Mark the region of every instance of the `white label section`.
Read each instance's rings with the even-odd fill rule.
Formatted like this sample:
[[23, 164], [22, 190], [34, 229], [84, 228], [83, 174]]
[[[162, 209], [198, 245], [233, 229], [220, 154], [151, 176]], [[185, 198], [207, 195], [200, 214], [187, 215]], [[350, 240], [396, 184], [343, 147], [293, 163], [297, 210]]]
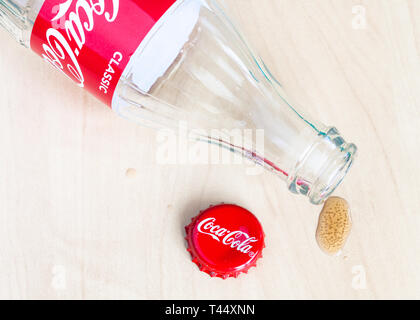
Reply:
[[[121, 78], [130, 81], [141, 93], [148, 93], [157, 80], [165, 74], [189, 39], [192, 32], [199, 18], [200, 10], [203, 4], [201, 1], [193, 0], [179, 0], [164, 14], [154, 26], [139, 46], [131, 58]], [[112, 105], [113, 109], [117, 112], [122, 103], [121, 99], [117, 93], [122, 89], [117, 87], [113, 98]]]

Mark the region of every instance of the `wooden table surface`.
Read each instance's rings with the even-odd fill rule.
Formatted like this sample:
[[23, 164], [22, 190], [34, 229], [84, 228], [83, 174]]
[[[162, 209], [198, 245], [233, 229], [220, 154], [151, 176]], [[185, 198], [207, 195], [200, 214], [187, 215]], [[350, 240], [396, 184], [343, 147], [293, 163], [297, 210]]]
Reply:
[[[348, 200], [352, 209], [353, 229], [343, 255], [331, 258], [319, 250], [315, 240], [317, 218], [321, 207], [312, 205], [304, 198], [289, 193], [283, 182], [269, 172], [252, 177], [246, 174], [245, 165], [161, 165], [156, 162], [156, 132], [119, 118], [110, 110], [75, 86], [30, 52], [16, 44], [4, 31], [0, 32], [0, 286], [0, 298], [66, 298], [192, 299], [363, 298], [420, 298], [420, 171], [419, 166], [420, 104], [420, 0], [224, 0], [227, 10], [241, 26], [249, 40], [287, 89], [316, 119], [339, 128], [345, 138], [357, 143], [360, 157], [336, 194]], [[185, 249], [183, 226], [201, 209], [221, 201], [239, 204], [254, 212], [264, 226], [267, 246], [263, 258], [248, 275], [229, 280], [213, 279], [198, 271]]]

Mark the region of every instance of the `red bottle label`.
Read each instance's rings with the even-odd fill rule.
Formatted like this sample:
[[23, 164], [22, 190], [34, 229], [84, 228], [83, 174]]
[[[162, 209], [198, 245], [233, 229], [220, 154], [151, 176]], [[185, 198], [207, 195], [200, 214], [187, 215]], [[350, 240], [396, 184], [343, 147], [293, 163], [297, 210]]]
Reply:
[[165, 12], [177, 1], [174, 0], [46, 0], [43, 5], [33, 27], [31, 38], [31, 48], [47, 61], [77, 83], [80, 87], [84, 87], [102, 101], [111, 106], [113, 94], [120, 78], [131, 57], [142, 41]]

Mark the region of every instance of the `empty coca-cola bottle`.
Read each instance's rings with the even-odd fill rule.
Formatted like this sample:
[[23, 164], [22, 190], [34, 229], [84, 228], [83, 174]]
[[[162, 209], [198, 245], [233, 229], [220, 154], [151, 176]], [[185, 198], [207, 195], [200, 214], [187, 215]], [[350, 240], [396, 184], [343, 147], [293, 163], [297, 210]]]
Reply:
[[[0, 0], [0, 24], [9, 31], [21, 44], [31, 49], [82, 87], [87, 89], [122, 116], [150, 126], [176, 128], [181, 120], [186, 121], [189, 127], [208, 130], [212, 134], [202, 134], [200, 139], [226, 147], [267, 168], [285, 180], [289, 189], [293, 192], [307, 195], [312, 203], [320, 203], [335, 190], [352, 164], [356, 150], [355, 145], [346, 143], [335, 128], [316, 123], [301, 113], [284, 93], [282, 88], [258, 56], [254, 54], [216, 1], [209, 0]], [[264, 133], [264, 151], [260, 152], [252, 140], [239, 145], [230, 142], [225, 130], [236, 129], [262, 129]]]

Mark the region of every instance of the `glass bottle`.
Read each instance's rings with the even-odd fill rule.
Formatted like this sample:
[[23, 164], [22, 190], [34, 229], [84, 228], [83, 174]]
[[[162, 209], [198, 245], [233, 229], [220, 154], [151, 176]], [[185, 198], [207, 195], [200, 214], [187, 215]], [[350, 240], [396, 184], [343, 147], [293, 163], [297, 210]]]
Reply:
[[[312, 203], [319, 204], [333, 192], [343, 179], [351, 166], [357, 150], [356, 146], [345, 141], [336, 129], [314, 121], [298, 110], [260, 58], [252, 52], [241, 34], [228, 18], [218, 2], [214, 0], [176, 0], [149, 31], [131, 57], [120, 78], [113, 94], [111, 106], [119, 115], [142, 124], [158, 128], [177, 128], [182, 120], [191, 129], [201, 129], [196, 138], [227, 148], [261, 165], [283, 179], [290, 191], [308, 196]], [[26, 47], [31, 47], [31, 36], [34, 24], [45, 0], [0, 0], [0, 24], [13, 35], [16, 40]], [[236, 129], [264, 130], [263, 151], [259, 149], [256, 142], [246, 137], [241, 144], [232, 143], [229, 132]], [[71, 0], [54, 0], [58, 3], [71, 2]], [[90, 0], [90, 4], [107, 0]]]

